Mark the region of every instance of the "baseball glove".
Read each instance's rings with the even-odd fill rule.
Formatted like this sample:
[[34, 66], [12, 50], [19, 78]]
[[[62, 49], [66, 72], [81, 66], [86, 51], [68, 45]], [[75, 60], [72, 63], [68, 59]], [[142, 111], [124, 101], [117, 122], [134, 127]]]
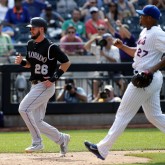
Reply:
[[134, 86], [136, 86], [138, 88], [144, 88], [148, 86], [149, 86], [152, 81], [153, 77], [153, 74], [152, 73], [144, 72], [140, 72], [142, 73], [137, 73], [137, 74], [133, 76], [132, 80], [131, 80]]

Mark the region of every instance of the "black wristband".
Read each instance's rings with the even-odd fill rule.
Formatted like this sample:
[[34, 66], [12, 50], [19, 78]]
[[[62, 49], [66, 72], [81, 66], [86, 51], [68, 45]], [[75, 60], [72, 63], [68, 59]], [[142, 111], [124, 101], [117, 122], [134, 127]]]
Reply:
[[27, 62], [25, 59], [23, 59], [20, 64], [20, 65], [25, 66], [26, 66]]
[[65, 72], [63, 71], [64, 70], [58, 69], [55, 73], [49, 80], [49, 81], [54, 82], [60, 78], [60, 76]]

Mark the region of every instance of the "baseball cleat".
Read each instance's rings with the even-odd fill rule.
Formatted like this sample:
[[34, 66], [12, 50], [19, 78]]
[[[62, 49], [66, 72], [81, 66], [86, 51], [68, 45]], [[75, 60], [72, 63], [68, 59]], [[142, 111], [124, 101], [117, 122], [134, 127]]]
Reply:
[[44, 147], [43, 146], [42, 144], [32, 144], [31, 146], [25, 149], [25, 152], [29, 153], [42, 151]]
[[70, 140], [70, 136], [71, 135], [67, 134], [62, 135], [64, 136], [64, 141], [60, 146], [60, 150], [61, 148], [60, 153], [60, 157], [65, 157], [65, 155], [67, 152], [68, 148], [68, 144]]
[[96, 144], [92, 144], [91, 142], [85, 141], [84, 144], [88, 150], [94, 154], [96, 156], [98, 156], [96, 157], [102, 160], [105, 160], [105, 158], [103, 158], [99, 152]]

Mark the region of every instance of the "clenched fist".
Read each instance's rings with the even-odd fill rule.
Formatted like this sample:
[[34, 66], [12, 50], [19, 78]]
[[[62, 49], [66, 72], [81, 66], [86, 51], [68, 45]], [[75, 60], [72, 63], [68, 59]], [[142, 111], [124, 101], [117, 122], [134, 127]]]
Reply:
[[16, 55], [15, 62], [15, 64], [20, 64], [22, 62], [23, 58], [20, 53], [17, 57]]
[[113, 41], [113, 45], [120, 49], [121, 48], [123, 47], [123, 43], [120, 39], [116, 39]]

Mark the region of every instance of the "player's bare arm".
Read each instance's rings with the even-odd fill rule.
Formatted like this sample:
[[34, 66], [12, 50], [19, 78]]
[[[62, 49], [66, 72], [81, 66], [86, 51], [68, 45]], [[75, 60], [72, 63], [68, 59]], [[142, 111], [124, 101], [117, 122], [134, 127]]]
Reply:
[[165, 67], [165, 57], [163, 58], [162, 59], [158, 64], [157, 64], [148, 70], [150, 73], [153, 73], [162, 68]]
[[136, 49], [137, 48], [129, 47], [123, 44], [123, 42], [119, 39], [115, 39], [113, 43], [114, 45], [115, 46], [122, 50], [132, 57], [134, 57], [135, 51], [136, 53]]
[[67, 71], [71, 64], [69, 60], [68, 62], [64, 63], [62, 63], [59, 68], [59, 69], [63, 70], [65, 73]]

